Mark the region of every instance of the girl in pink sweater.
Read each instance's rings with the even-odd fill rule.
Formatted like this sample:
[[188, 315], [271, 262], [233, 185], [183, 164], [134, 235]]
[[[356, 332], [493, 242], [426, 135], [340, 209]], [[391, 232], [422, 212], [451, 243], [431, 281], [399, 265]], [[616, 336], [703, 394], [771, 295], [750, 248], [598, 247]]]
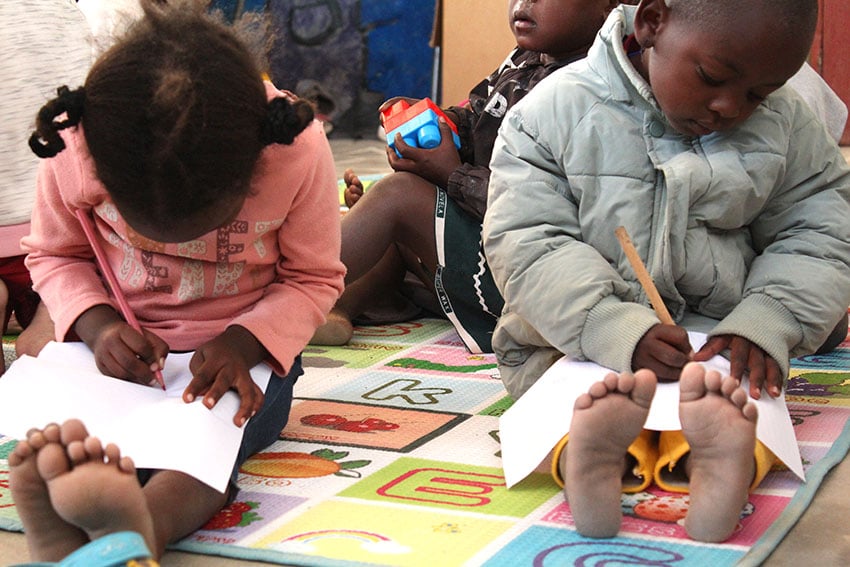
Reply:
[[[344, 268], [339, 259], [340, 231], [335, 173], [327, 140], [309, 105], [261, 81], [261, 71], [232, 29], [211, 20], [203, 10], [145, 1], [145, 19], [96, 62], [81, 89], [59, 88], [58, 96], [41, 110], [30, 146], [43, 158], [30, 235], [23, 240], [34, 284], [56, 324], [56, 340], [83, 340], [92, 350], [102, 373], [147, 385], [170, 351], [195, 351], [190, 365], [194, 378], [182, 396], [187, 403], [197, 399], [211, 408], [227, 390], [235, 390], [242, 400], [233, 422], [242, 426], [250, 417], [234, 472], [248, 456], [276, 440], [288, 417], [293, 383], [301, 373], [300, 352], [342, 292]], [[234, 488], [223, 494], [180, 472], [154, 471], [134, 496], [132, 528], [141, 533], [157, 558], [167, 545], [199, 528], [233, 496]], [[66, 439], [44, 429], [13, 459], [19, 506], [28, 537], [40, 538], [38, 560], [57, 561], [93, 537], [87, 525], [49, 524], [36, 511], [51, 503], [34, 497], [26, 487], [39, 482], [26, 463], [57, 442], [68, 454], [72, 464], [98, 465], [97, 449], [79, 459]], [[75, 215], [80, 208], [93, 216], [97, 237], [144, 332], [138, 334], [122, 317], [99, 274], [92, 250]], [[248, 370], [265, 360], [275, 371], [265, 394], [252, 381]]]

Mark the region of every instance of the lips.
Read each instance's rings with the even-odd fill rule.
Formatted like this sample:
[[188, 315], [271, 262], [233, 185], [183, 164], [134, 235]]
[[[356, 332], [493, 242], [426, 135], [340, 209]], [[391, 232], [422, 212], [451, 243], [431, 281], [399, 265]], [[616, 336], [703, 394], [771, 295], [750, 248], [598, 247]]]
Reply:
[[536, 27], [536, 22], [531, 17], [529, 13], [524, 10], [519, 10], [513, 13], [513, 23], [515, 31], [525, 31], [530, 30]]
[[718, 129], [715, 127], [710, 127], [696, 121], [691, 121], [692, 129], [697, 136], [704, 136], [709, 134], [713, 132]]

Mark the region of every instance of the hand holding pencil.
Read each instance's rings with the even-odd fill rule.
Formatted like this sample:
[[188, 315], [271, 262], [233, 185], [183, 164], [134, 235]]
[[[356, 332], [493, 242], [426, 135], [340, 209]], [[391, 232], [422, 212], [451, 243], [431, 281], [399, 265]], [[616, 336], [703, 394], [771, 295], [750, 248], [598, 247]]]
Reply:
[[75, 324], [75, 328], [80, 337], [93, 349], [99, 370], [103, 373], [120, 378], [129, 378], [144, 384], [151, 383], [151, 376], [165, 391], [165, 383], [161, 372], [169, 346], [157, 336], [142, 329], [131, 309], [109, 264], [104, 251], [96, 235], [92, 219], [82, 210], [77, 210], [76, 215], [94, 252], [100, 272], [120, 309], [123, 322], [113, 309], [106, 305], [98, 305], [89, 309], [80, 316]]
[[615, 234], [635, 274], [661, 323], [650, 328], [636, 345], [632, 360], [633, 369], [647, 368], [655, 372], [659, 380], [670, 381], [678, 380], [681, 371], [685, 364], [693, 359], [693, 352], [686, 330], [682, 327], [676, 325], [661, 297], [650, 275], [633, 244], [625, 228], [621, 226], [616, 229]]

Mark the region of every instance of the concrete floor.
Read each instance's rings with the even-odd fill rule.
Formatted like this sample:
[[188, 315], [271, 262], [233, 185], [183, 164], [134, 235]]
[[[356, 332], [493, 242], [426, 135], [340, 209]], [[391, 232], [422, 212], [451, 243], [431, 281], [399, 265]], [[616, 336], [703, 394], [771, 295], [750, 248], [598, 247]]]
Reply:
[[[782, 567], [792, 565], [842, 566], [850, 563], [850, 461], [846, 459], [830, 472], [811, 504], [800, 520], [763, 564], [769, 567]], [[377, 140], [362, 140], [332, 139], [331, 143], [340, 177], [346, 167], [352, 167], [360, 174], [388, 172], [383, 143]], [[236, 565], [260, 566], [273, 564], [261, 562], [252, 562], [178, 552], [168, 552], [162, 559], [162, 565], [169, 567], [228, 567]], [[28, 561], [24, 535], [0, 531], [0, 565], [10, 565]], [[841, 148], [850, 163], [850, 147]]]

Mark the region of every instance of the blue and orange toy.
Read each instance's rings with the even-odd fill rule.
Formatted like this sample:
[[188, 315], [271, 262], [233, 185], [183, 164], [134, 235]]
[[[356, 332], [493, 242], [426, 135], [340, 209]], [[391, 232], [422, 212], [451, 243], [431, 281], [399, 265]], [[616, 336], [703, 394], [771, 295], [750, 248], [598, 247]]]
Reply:
[[439, 118], [442, 117], [451, 128], [453, 141], [456, 147], [460, 150], [461, 145], [456, 126], [430, 98], [425, 98], [412, 105], [404, 100], [400, 100], [385, 110], [381, 112], [381, 122], [386, 133], [387, 145], [396, 151], [397, 156], [402, 157], [395, 145], [396, 134], [400, 133], [404, 142], [409, 146], [428, 149], [432, 149], [440, 144], [441, 138], [439, 127]]

